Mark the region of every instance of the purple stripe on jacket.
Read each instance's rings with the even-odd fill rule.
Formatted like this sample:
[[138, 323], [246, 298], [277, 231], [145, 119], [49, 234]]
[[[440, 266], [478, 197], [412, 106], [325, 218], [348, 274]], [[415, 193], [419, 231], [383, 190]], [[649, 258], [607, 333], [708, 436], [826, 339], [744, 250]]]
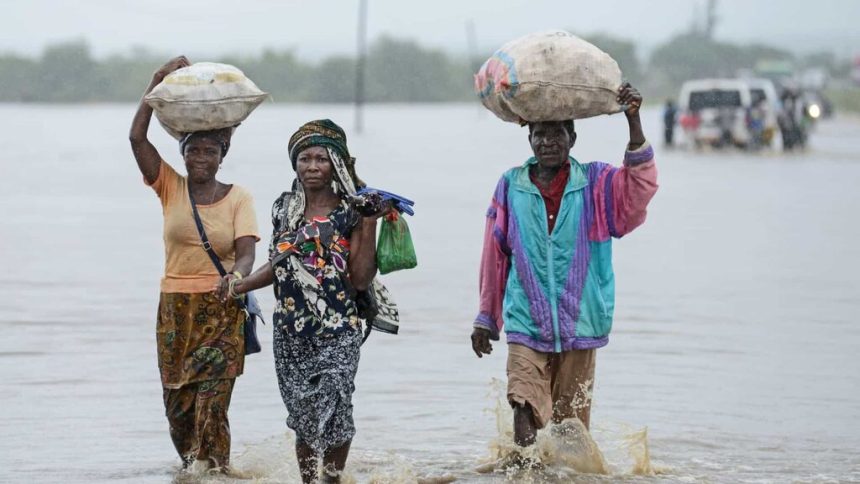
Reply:
[[602, 168], [610, 166], [602, 163], [589, 163], [587, 167], [587, 177], [589, 181], [589, 186], [581, 192], [583, 202], [571, 265], [564, 288], [558, 303], [558, 314], [562, 340], [568, 340], [576, 337], [576, 323], [579, 318], [582, 295], [587, 277], [590, 258], [590, 249], [589, 230], [594, 222], [593, 186]]
[[654, 151], [652, 146], [647, 142], [638, 149], [633, 151], [626, 151], [623, 165], [632, 167], [650, 161], [654, 159]]
[[[550, 353], [555, 352], [554, 342], [548, 342], [535, 340], [524, 334], [513, 332], [507, 332], [506, 339], [508, 344], [521, 344], [539, 352]], [[594, 338], [574, 338], [562, 341], [562, 351], [591, 349], [603, 347], [608, 344], [608, 336]]]
[[611, 167], [607, 167], [606, 171], [604, 187], [604, 208], [609, 234], [613, 237], [620, 237], [616, 229], [614, 217], [613, 197], [612, 182], [617, 169]]
[[518, 278], [528, 300], [531, 317], [538, 327], [542, 337], [551, 341], [554, 339], [552, 313], [549, 301], [541, 288], [528, 260], [516, 217], [512, 216], [509, 220], [508, 224], [511, 249]]

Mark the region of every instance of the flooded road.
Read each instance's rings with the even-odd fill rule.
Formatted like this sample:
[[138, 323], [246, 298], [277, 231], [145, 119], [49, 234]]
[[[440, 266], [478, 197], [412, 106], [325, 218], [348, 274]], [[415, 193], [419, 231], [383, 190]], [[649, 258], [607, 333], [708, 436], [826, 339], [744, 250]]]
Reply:
[[[674, 482], [860, 482], [860, 283], [860, 120], [845, 118], [821, 122], [806, 153], [670, 152], [659, 146], [659, 112], [643, 112], [647, 135], [655, 142], [661, 185], [644, 226], [613, 244], [617, 291], [615, 327], [607, 347], [599, 350], [592, 420], [594, 440], [605, 458], [610, 476], [571, 474], [558, 467], [526, 478], [540, 482]], [[0, 105], [0, 235], [0, 247], [8, 262], [0, 277], [0, 406], [0, 482], [170, 482], [179, 466], [166, 429], [156, 362], [154, 326], [163, 256], [160, 204], [136, 169], [126, 138], [133, 105], [63, 106]], [[372, 185], [416, 199], [416, 217], [409, 219], [420, 267], [383, 277], [401, 307], [401, 335], [374, 334], [363, 348], [354, 403], [357, 432], [347, 470], [353, 482], [413, 482], [434, 476], [479, 483], [524, 479], [476, 471], [506, 439], [507, 409], [499, 400], [507, 351], [501, 343], [490, 358], [475, 359], [468, 338], [477, 307], [477, 274], [485, 210], [500, 173], [528, 158], [527, 129], [505, 124], [472, 105], [372, 106], [366, 111], [366, 133], [353, 134], [348, 105], [264, 105], [238, 129], [219, 179], [244, 186], [254, 194], [263, 243], [258, 244], [257, 262], [265, 261], [271, 203], [293, 180], [286, 151], [288, 137], [304, 121], [328, 116], [346, 128], [360, 175]], [[230, 411], [234, 465], [265, 482], [296, 482], [298, 473], [273, 368], [270, 325], [260, 329], [264, 352], [247, 358], [245, 374], [237, 382]], [[628, 135], [623, 116], [578, 121], [575, 158], [620, 163]], [[175, 142], [153, 125], [151, 138], [167, 161], [184, 171]], [[259, 291], [263, 308], [273, 307], [272, 293]]]

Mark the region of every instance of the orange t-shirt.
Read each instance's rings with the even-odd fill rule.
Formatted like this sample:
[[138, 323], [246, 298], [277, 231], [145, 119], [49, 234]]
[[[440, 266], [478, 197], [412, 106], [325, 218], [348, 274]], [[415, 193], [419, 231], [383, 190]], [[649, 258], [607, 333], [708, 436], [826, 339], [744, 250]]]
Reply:
[[[186, 177], [180, 175], [162, 159], [157, 180], [151, 185], [162, 202], [164, 220], [165, 274], [161, 281], [161, 293], [197, 293], [210, 292], [220, 277], [216, 268], [204, 249], [194, 219], [188, 192]], [[215, 252], [219, 257], [225, 270], [229, 271], [235, 263], [235, 239], [246, 236], [251, 236], [260, 241], [252, 196], [240, 186], [232, 185], [227, 195], [222, 199], [210, 205], [197, 205], [207, 236]]]

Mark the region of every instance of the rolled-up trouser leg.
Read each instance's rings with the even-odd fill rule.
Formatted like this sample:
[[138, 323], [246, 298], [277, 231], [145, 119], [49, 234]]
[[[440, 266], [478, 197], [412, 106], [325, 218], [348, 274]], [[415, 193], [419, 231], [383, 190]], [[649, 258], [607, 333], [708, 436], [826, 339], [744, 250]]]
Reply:
[[550, 353], [542, 353], [519, 344], [508, 344], [507, 374], [508, 378], [507, 397], [511, 405], [530, 405], [537, 429], [543, 428], [550, 420], [552, 416], [551, 381], [549, 362]]

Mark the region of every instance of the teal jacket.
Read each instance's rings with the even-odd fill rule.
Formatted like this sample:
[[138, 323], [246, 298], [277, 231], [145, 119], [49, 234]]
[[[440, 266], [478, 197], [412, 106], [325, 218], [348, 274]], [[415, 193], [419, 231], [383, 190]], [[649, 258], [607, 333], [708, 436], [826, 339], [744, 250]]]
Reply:
[[615, 302], [614, 274], [611, 260], [612, 238], [624, 236], [644, 222], [648, 203], [657, 190], [657, 175], [652, 146], [646, 143], [637, 150], [625, 152], [624, 167], [618, 168], [599, 162], [581, 164], [570, 157], [571, 170], [553, 232], [548, 232], [545, 203], [538, 189], [530, 180], [529, 167], [537, 162], [535, 158], [507, 171], [498, 182], [487, 216], [480, 276], [480, 310], [473, 326], [489, 329], [494, 340], [503, 326], [509, 342], [523, 344], [540, 352], [558, 352], [601, 347], [607, 344], [612, 325]]

